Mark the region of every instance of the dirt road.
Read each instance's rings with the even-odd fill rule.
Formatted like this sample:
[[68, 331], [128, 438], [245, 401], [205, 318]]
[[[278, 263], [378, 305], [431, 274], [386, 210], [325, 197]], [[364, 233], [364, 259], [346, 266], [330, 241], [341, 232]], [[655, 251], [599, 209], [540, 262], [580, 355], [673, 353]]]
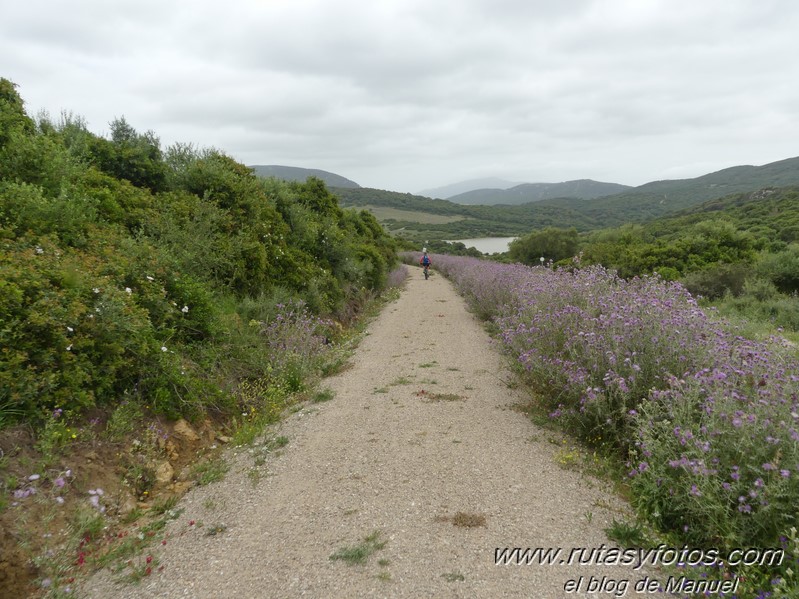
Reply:
[[[624, 506], [595, 480], [563, 465], [564, 453], [551, 433], [537, 428], [516, 409], [523, 395], [507, 386], [510, 376], [484, 330], [446, 280], [435, 274], [426, 282], [420, 270], [412, 267], [406, 290], [372, 324], [352, 360], [352, 367], [325, 382], [336, 394], [331, 402], [310, 405], [281, 423], [278, 434], [288, 436], [289, 444], [265, 463], [269, 474], [255, 485], [246, 474], [253, 461], [246, 448], [229, 457], [233, 466], [225, 481], [194, 489], [182, 501], [183, 514], [170, 524], [168, 544], [159, 548], [164, 572], [154, 573], [138, 586], [112, 584], [110, 574], [96, 575], [86, 590], [91, 597], [194, 597], [198, 598], [323, 597], [464, 597], [613, 597], [613, 593], [588, 592], [591, 577], [629, 580], [628, 598], [643, 573], [593, 565], [495, 565], [495, 548], [563, 548], [562, 559], [574, 548], [597, 548], [609, 542], [602, 531]], [[368, 555], [362, 565], [330, 557], [348, 546]], [[227, 530], [209, 537], [207, 530], [215, 524], [224, 524]], [[570, 595], [563, 587], [572, 578], [579, 587]], [[206, 524], [190, 526], [189, 519]]]

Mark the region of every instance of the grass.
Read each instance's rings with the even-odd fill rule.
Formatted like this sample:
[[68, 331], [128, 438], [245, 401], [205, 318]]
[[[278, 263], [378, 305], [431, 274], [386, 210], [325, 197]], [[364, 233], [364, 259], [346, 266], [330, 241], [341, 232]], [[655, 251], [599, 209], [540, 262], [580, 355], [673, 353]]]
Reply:
[[318, 403], [330, 401], [334, 398], [335, 392], [331, 389], [327, 388], [319, 391], [315, 393], [311, 400], [314, 403]]
[[109, 441], [116, 442], [123, 440], [125, 436], [135, 431], [140, 426], [144, 419], [144, 415], [141, 406], [137, 403], [133, 401], [123, 401], [111, 414], [106, 424], [104, 435]]
[[458, 572], [452, 572], [448, 573], [445, 573], [440, 576], [448, 582], [460, 582], [465, 581], [465, 576]]
[[264, 476], [263, 472], [256, 466], [249, 468], [247, 474], [248, 478], [250, 481], [253, 487], [256, 487]]
[[609, 539], [617, 542], [623, 547], [642, 547], [647, 546], [647, 539], [643, 529], [638, 523], [631, 524], [623, 521], [618, 521], [614, 518], [611, 524], [605, 531]]
[[430, 362], [424, 363], [419, 365], [419, 368], [431, 368], [437, 365], [437, 361], [432, 361]]
[[77, 537], [94, 539], [100, 537], [106, 525], [106, 521], [102, 514], [90, 507], [86, 506], [78, 510], [74, 516], [70, 528], [71, 532]]
[[465, 397], [457, 394], [449, 393], [435, 393], [422, 390], [415, 393], [416, 397], [421, 397], [424, 401], [428, 402], [451, 401], [459, 401], [465, 399]]
[[177, 505], [179, 500], [178, 496], [174, 495], [165, 498], [156, 500], [150, 509], [150, 514], [160, 515], [164, 514], [174, 509]]
[[198, 485], [203, 486], [222, 480], [229, 469], [229, 465], [220, 457], [216, 457], [196, 464], [190, 469], [190, 476]]
[[289, 441], [288, 437], [284, 436], [278, 436], [269, 440], [264, 443], [264, 447], [271, 451], [282, 448], [288, 445]]
[[343, 561], [351, 565], [355, 565], [364, 564], [373, 553], [385, 547], [387, 541], [379, 541], [381, 532], [378, 530], [365, 537], [362, 542], [357, 545], [344, 547], [338, 550], [329, 557], [330, 561]]
[[411, 211], [382, 206], [375, 206], [367, 205], [362, 207], [368, 210], [380, 221], [390, 220], [405, 221], [423, 224], [447, 224], [463, 220], [467, 217], [461, 216], [449, 216], [417, 211]]
[[389, 386], [394, 386], [407, 385], [412, 383], [411, 379], [403, 376], [404, 377], [400, 377], [389, 383]]
[[211, 526], [207, 528], [205, 535], [210, 537], [211, 536], [215, 536], [219, 534], [223, 533], [227, 531], [227, 525], [223, 523], [219, 523]]

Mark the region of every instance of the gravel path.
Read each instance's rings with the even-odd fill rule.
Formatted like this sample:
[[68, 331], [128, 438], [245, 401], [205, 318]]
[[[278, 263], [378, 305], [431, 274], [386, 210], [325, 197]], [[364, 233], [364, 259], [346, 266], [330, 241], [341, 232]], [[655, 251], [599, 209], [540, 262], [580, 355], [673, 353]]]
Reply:
[[[254, 461], [244, 448], [228, 456], [233, 466], [225, 481], [192, 490], [180, 503], [185, 512], [169, 525], [169, 542], [158, 550], [164, 570], [147, 578], [138, 586], [116, 585], [108, 572], [96, 575], [85, 588], [89, 597], [190, 597], [203, 598], [324, 597], [494, 598], [503, 597], [614, 597], [587, 591], [590, 576], [632, 580], [625, 596], [638, 596], [631, 586], [646, 574], [615, 567], [552, 565], [494, 565], [496, 547], [564, 547], [564, 557], [572, 547], [597, 547], [609, 543], [602, 530], [626, 508], [593, 477], [558, 466], [559, 449], [552, 433], [537, 428], [514, 407], [523, 397], [505, 384], [510, 377], [497, 350], [450, 284], [435, 273], [428, 282], [415, 267], [399, 300], [388, 305], [372, 325], [345, 372], [324, 381], [336, 394], [331, 402], [310, 405], [283, 421], [277, 434], [289, 437], [288, 447], [267, 457], [268, 475], [255, 485], [246, 474]], [[329, 557], [347, 546], [369, 546], [362, 539], [378, 530], [381, 546], [359, 566]], [[565, 582], [583, 577], [581, 588], [569, 596], [564, 590]], [[209, 537], [208, 528], [220, 522], [228, 526], [225, 532]], [[190, 519], [205, 523], [203, 528], [188, 525]]]

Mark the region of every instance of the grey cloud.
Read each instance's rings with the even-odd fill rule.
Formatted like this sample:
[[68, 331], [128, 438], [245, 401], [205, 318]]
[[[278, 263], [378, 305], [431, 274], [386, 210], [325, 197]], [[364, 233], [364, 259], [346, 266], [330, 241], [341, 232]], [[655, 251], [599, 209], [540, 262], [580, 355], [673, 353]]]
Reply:
[[709, 164], [761, 163], [795, 154], [797, 98], [799, 7], [787, 0], [668, 1], [596, 0], [557, 2], [538, 0], [401, 0], [374, 2], [311, 0], [240, 2], [102, 2], [94, 0], [75, 4], [58, 1], [14, 4], [0, 22], [0, 48], [7, 70], [31, 108], [70, 109], [86, 116], [94, 130], [102, 131], [112, 117], [124, 114], [137, 129], [155, 129], [165, 143], [187, 141], [219, 148], [248, 163], [284, 163], [336, 171], [359, 182], [411, 191], [474, 176], [494, 175], [521, 180], [549, 180], [584, 177], [639, 183], [669, 173], [702, 174]]

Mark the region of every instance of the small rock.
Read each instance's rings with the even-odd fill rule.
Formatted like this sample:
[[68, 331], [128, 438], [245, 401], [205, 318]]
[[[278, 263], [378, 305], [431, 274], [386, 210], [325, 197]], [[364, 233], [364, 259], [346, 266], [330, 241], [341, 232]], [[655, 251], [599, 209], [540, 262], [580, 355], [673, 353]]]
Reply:
[[174, 470], [172, 466], [169, 461], [164, 461], [156, 467], [155, 477], [157, 482], [161, 484], [166, 484], [171, 482], [174, 475]]
[[227, 436], [221, 435], [217, 435], [216, 439], [220, 442], [226, 444], [231, 442], [232, 438]]
[[213, 429], [213, 424], [210, 419], [206, 418], [203, 423], [202, 428], [203, 433], [206, 438], [208, 442], [212, 442], [214, 439], [215, 433]]
[[188, 491], [191, 488], [192, 484], [191, 482], [187, 482], [177, 482], [170, 486], [171, 491], [177, 495], [181, 495]]
[[137, 503], [133, 497], [127, 496], [121, 503], [119, 509], [119, 513], [122, 515], [126, 515], [130, 513], [137, 508]]
[[171, 439], [166, 441], [165, 446], [166, 451], [167, 455], [172, 462], [176, 462], [179, 458], [178, 445]]
[[196, 442], [200, 440], [199, 436], [191, 426], [185, 419], [180, 419], [174, 426], [173, 432], [177, 436], [189, 442]]

